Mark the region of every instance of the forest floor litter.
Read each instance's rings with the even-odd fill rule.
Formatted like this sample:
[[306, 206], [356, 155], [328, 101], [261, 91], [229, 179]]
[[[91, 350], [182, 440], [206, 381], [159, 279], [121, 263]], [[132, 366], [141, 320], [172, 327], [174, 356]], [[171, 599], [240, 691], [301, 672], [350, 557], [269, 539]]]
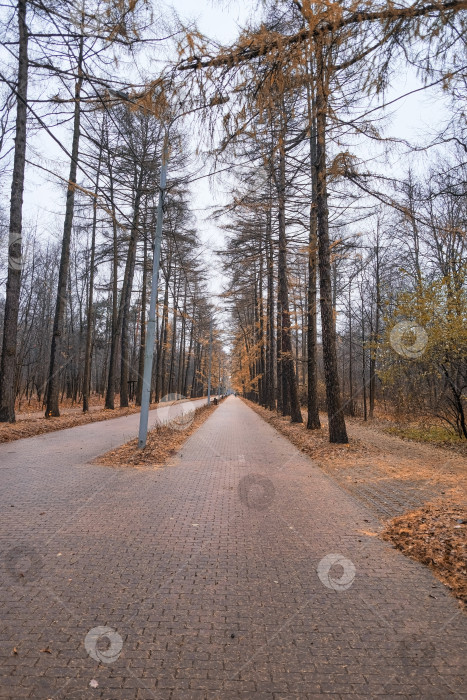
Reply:
[[[95, 422], [99, 422], [132, 415], [140, 412], [140, 407], [133, 404], [127, 408], [104, 409], [103, 404], [91, 404], [89, 413], [82, 413], [82, 407], [60, 406], [61, 415], [57, 417], [45, 417], [44, 412], [38, 413], [36, 408], [29, 414], [18, 414], [16, 423], [0, 423], [0, 443], [5, 443], [25, 438], [34, 437], [39, 435], [70, 428]], [[152, 403], [149, 410], [152, 410], [169, 405], [174, 402]], [[184, 402], [192, 399], [183, 399]]]
[[203, 406], [191, 412], [184, 414], [187, 426], [181, 429], [180, 424], [161, 424], [149, 431], [145, 449], [138, 449], [138, 438], [134, 439], [117, 448], [106, 453], [95, 459], [94, 463], [108, 466], [133, 467], [146, 467], [157, 468], [165, 465], [168, 459], [176, 453], [191, 434], [197, 430], [217, 408], [217, 404]]
[[349, 444], [330, 444], [328, 440], [327, 417], [321, 415], [322, 429], [317, 431], [306, 430], [307, 411], [302, 411], [304, 424], [292, 424], [289, 419], [247, 400], [247, 404], [356, 498], [372, 510], [379, 518], [383, 525], [381, 536], [392, 543], [405, 554], [429, 566], [438, 578], [444, 582], [463, 605], [467, 604], [467, 551], [466, 539], [467, 517], [466, 501], [467, 485], [467, 462], [465, 450], [453, 450], [406, 440], [387, 433], [377, 421], [365, 425], [358, 419], [346, 419], [349, 438]]
[[446, 504], [442, 502], [437, 505], [433, 503], [414, 512], [410, 512], [390, 521], [382, 534], [383, 538], [393, 543], [397, 549], [428, 566], [449, 587], [452, 592], [467, 609], [467, 546], [466, 533], [467, 525], [466, 510], [460, 506]]

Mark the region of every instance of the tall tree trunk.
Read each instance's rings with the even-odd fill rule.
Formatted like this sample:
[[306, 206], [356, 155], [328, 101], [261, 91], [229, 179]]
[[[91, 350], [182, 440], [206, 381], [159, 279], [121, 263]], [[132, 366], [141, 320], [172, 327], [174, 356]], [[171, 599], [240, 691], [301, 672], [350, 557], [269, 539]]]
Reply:
[[80, 99], [83, 80], [82, 73], [84, 39], [81, 35], [79, 47], [79, 54], [77, 70], [78, 77], [75, 87], [75, 101], [71, 158], [67, 194], [64, 227], [59, 273], [57, 295], [51, 347], [49, 371], [47, 388], [46, 417], [51, 416], [55, 417], [60, 415], [59, 406], [59, 397], [61, 358], [61, 349], [67, 300], [67, 287], [70, 259], [70, 246], [73, 221], [76, 179], [79, 150], [81, 107]]
[[282, 341], [281, 322], [281, 316], [279, 296], [278, 294], [276, 314], [276, 325], [277, 329], [276, 334], [276, 363], [277, 385], [277, 411], [281, 414], [283, 411], [283, 387], [282, 372], [283, 370], [281, 345]]
[[321, 429], [319, 414], [318, 389], [317, 356], [317, 251], [318, 243], [317, 239], [316, 210], [313, 203], [310, 218], [310, 229], [308, 263], [307, 317], [307, 374], [308, 378], [307, 397], [307, 407], [308, 411], [307, 426], [308, 429]]
[[175, 359], [177, 344], [177, 314], [179, 291], [179, 280], [176, 275], [177, 270], [175, 267], [174, 282], [174, 293], [173, 320], [172, 329], [171, 348], [169, 368], [168, 379], [168, 385], [167, 394], [174, 394], [175, 382]]
[[140, 208], [144, 170], [141, 165], [136, 181], [135, 196], [133, 212], [131, 234], [126, 265], [124, 282], [121, 301], [121, 360], [120, 399], [120, 407], [129, 407], [129, 371], [130, 367], [129, 348], [129, 316], [136, 258], [137, 243], [139, 232], [139, 222]]
[[114, 199], [114, 185], [112, 164], [109, 157], [108, 161], [109, 183], [109, 196], [111, 208], [113, 239], [112, 283], [112, 324], [110, 350], [108, 377], [105, 404], [106, 409], [114, 410], [115, 406], [115, 388], [117, 369], [118, 343], [120, 324], [118, 301], [118, 231]]
[[165, 390], [166, 384], [165, 380], [166, 376], [166, 351], [168, 332], [167, 328], [168, 324], [168, 318], [169, 282], [171, 271], [171, 261], [169, 261], [168, 265], [163, 305], [163, 312], [158, 357], [158, 378], [157, 382], [159, 393], [156, 400], [158, 401], [165, 396]]
[[[152, 365], [151, 390], [150, 403], [157, 401], [157, 385], [157, 362], [153, 362]], [[159, 298], [156, 294], [156, 330], [154, 340], [154, 346], [156, 349], [156, 356], [157, 354], [157, 349], [159, 346], [159, 339], [161, 331], [161, 326], [159, 316]]]
[[317, 224], [317, 156], [316, 133], [316, 119], [311, 88], [308, 84], [307, 91], [308, 105], [309, 139], [311, 175], [311, 188], [312, 200], [310, 208], [309, 244], [308, 257], [307, 319], [307, 409], [308, 413], [307, 428], [312, 430], [321, 428], [319, 413], [318, 390], [317, 355], [317, 261], [318, 247]]
[[103, 139], [101, 138], [99, 153], [95, 187], [95, 197], [93, 205], [93, 214], [92, 229], [91, 248], [90, 271], [87, 322], [85, 357], [83, 380], [83, 412], [86, 413], [89, 409], [89, 400], [91, 371], [92, 349], [93, 319], [93, 299], [95, 268], [95, 250], [97, 219], [97, 202], [103, 145], [102, 144]]
[[353, 340], [352, 317], [351, 294], [351, 288], [352, 278], [349, 281], [349, 414], [354, 417], [355, 413], [355, 402], [353, 396]]
[[186, 344], [186, 323], [187, 301], [187, 283], [185, 278], [184, 287], [184, 301], [181, 322], [180, 344], [179, 351], [179, 357], [177, 373], [177, 395], [183, 395], [183, 381], [185, 360]]
[[348, 438], [341, 402], [337, 359], [336, 332], [333, 311], [328, 213], [327, 191], [326, 154], [326, 120], [328, 99], [327, 94], [328, 90], [323, 57], [323, 46], [317, 41], [316, 53], [317, 57], [317, 92], [316, 96], [317, 118], [317, 208], [321, 314], [322, 328], [323, 356], [326, 387], [327, 406], [329, 426], [329, 438], [331, 443], [348, 443]]
[[28, 77], [28, 30], [26, 22], [26, 14], [27, 4], [26, 0], [18, 0], [18, 11], [19, 49], [16, 112], [15, 145], [10, 207], [9, 236], [9, 253], [4, 320], [2, 351], [0, 367], [0, 422], [15, 422], [15, 385], [18, 319], [21, 283], [22, 229], [22, 213], [26, 148], [27, 100]]
[[285, 219], [285, 195], [286, 185], [284, 132], [280, 135], [279, 154], [279, 177], [278, 198], [279, 228], [279, 263], [278, 267], [279, 281], [279, 292], [281, 315], [281, 366], [284, 392], [282, 410], [283, 415], [287, 415], [290, 409], [291, 421], [295, 423], [303, 422], [299, 403], [297, 386], [292, 355], [291, 336], [291, 328], [288, 293], [286, 224]]
[[266, 406], [266, 374], [265, 351], [264, 322], [263, 284], [264, 272], [264, 256], [265, 256], [261, 235], [260, 244], [260, 258], [259, 281], [259, 338], [260, 346], [259, 369], [260, 378], [259, 383], [260, 388], [259, 395], [259, 400], [262, 406]]
[[363, 404], [364, 421], [367, 421], [367, 395], [366, 372], [366, 356], [365, 347], [366, 339], [365, 330], [364, 311], [363, 292], [362, 290], [361, 302], [362, 300], [361, 311], [361, 322], [362, 344], [362, 382]]
[[255, 397], [254, 399], [257, 403], [261, 403], [261, 388], [260, 371], [259, 344], [260, 340], [259, 335], [259, 305], [258, 282], [256, 270], [256, 261], [254, 261], [253, 277], [254, 279], [254, 307], [253, 330], [253, 352], [254, 384], [253, 388], [255, 393]]
[[274, 263], [273, 248], [271, 231], [272, 225], [271, 206], [271, 198], [270, 196], [267, 215], [266, 228], [266, 250], [267, 272], [267, 310], [266, 333], [267, 340], [266, 355], [266, 406], [273, 411], [276, 407], [274, 359], [275, 355], [274, 348], [275, 339], [274, 330]]
[[[294, 355], [295, 374], [297, 389], [298, 390], [300, 378], [299, 371], [300, 356], [299, 355], [299, 335], [298, 330], [299, 326], [298, 315], [298, 309], [296, 293], [294, 291], [293, 298], [293, 308], [294, 328], [294, 332], [293, 334], [295, 350]], [[297, 283], [300, 287], [300, 278]]]
[[373, 420], [374, 416], [376, 385], [376, 362], [378, 349], [379, 335], [380, 308], [381, 304], [380, 275], [379, 241], [379, 239], [375, 248], [376, 261], [375, 270], [376, 300], [375, 301], [375, 320], [371, 335], [370, 350], [370, 373], [369, 396], [369, 418]]
[[146, 338], [146, 316], [147, 294], [147, 269], [148, 263], [147, 259], [148, 255], [147, 246], [147, 237], [145, 234], [144, 241], [143, 266], [142, 295], [141, 293], [141, 321], [140, 344], [138, 367], [138, 376], [136, 394], [136, 405], [141, 407], [143, 385], [144, 365]]
[[193, 358], [193, 374], [191, 388], [190, 397], [193, 398], [196, 396], [196, 390], [197, 386], [196, 384], [197, 364], [198, 350], [199, 344], [197, 340], [195, 342], [195, 346]]
[[191, 323], [190, 336], [189, 347], [186, 362], [186, 368], [184, 376], [184, 381], [182, 391], [181, 393], [185, 396], [187, 393], [188, 382], [190, 365], [191, 361], [193, 344], [194, 330], [194, 322]]

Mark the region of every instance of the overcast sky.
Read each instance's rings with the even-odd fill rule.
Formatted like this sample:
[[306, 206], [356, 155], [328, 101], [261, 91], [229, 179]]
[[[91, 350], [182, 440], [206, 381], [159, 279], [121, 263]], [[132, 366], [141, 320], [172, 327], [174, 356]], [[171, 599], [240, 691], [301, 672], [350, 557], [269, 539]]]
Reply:
[[238, 32], [238, 28], [250, 15], [256, 4], [245, 0], [241, 2], [237, 0], [220, 0], [216, 2], [212, 0], [173, 0], [173, 5], [181, 17], [192, 20], [196, 20], [201, 31], [207, 35], [225, 43], [232, 41]]
[[[253, 5], [247, 0], [243, 2], [229, 1], [211, 2], [211, 0], [173, 0], [171, 4], [187, 24], [195, 20], [201, 32], [224, 43], [231, 43], [238, 33], [239, 25], [247, 19]], [[60, 193], [53, 179], [36, 168], [28, 167], [25, 185], [24, 211], [26, 222], [36, 225], [42, 238], [50, 235], [60, 236], [62, 227], [64, 207], [62, 202], [58, 200]], [[212, 259], [209, 251], [219, 246], [222, 239], [218, 228], [210, 223], [209, 218], [210, 206], [223, 200], [214, 197], [207, 178], [193, 184], [193, 207], [196, 213], [199, 231], [206, 248], [206, 256]], [[62, 160], [64, 154], [44, 131], [31, 139], [28, 144], [28, 158], [50, 166], [57, 171], [56, 159]], [[68, 148], [70, 133], [62, 128], [54, 131]], [[216, 293], [222, 289], [222, 280], [217, 276], [211, 280], [211, 290]], [[65, 158], [59, 171], [62, 177], [66, 177], [69, 165]], [[9, 198], [10, 182], [4, 182], [4, 195]], [[213, 264], [213, 270], [219, 267]], [[49, 163], [43, 163], [49, 159]]]
[[[181, 17], [196, 21], [199, 29], [208, 36], [227, 44], [233, 41], [237, 36], [239, 27], [251, 17], [259, 3], [255, 0], [173, 0], [173, 5]], [[417, 92], [397, 102], [391, 109], [393, 113], [388, 131], [393, 136], [415, 140], [447, 115], [444, 107], [441, 101], [434, 99], [433, 91]], [[201, 180], [193, 190], [199, 229], [207, 248], [217, 246], [222, 239], [218, 228], [210, 223], [204, 212], [213, 204], [213, 194], [207, 180]], [[420, 83], [414, 74], [406, 74], [401, 70], [386, 98], [387, 102], [420, 87]], [[222, 286], [222, 280], [218, 279], [214, 267], [212, 289], [217, 292]], [[401, 156], [399, 165], [404, 170], [407, 164], [405, 158]], [[214, 199], [216, 204], [223, 202], [221, 194], [217, 193], [218, 197]], [[216, 197], [216, 188], [214, 184], [214, 197]]]
[[[194, 20], [202, 33], [225, 44], [233, 42], [239, 32], [239, 28], [249, 17], [256, 3], [252, 3], [247, 0], [240, 2], [236, 0], [220, 0], [216, 2], [209, 0], [174, 0], [173, 5], [180, 16], [188, 20]], [[213, 249], [220, 247], [223, 237], [218, 227], [210, 222], [209, 213], [213, 205], [218, 205], [222, 203], [222, 194], [218, 192], [215, 183], [206, 179], [198, 181], [192, 188], [193, 196], [193, 206], [196, 210], [199, 231], [206, 250], [206, 256], [212, 261], [210, 285], [213, 294], [221, 293], [223, 286], [223, 280], [219, 272], [220, 266], [219, 262], [212, 254]]]
[[[230, 0], [214, 2], [210, 0], [172, 0], [173, 5], [180, 16], [187, 21], [195, 20], [203, 33], [226, 44], [232, 42], [238, 33], [239, 28], [251, 15], [257, 0]], [[47, 236], [47, 229], [59, 235], [62, 228], [63, 202], [58, 202], [59, 191], [40, 171], [30, 168], [26, 180], [25, 213], [29, 222], [37, 221], [40, 232]], [[442, 117], [444, 110], [439, 100], [434, 100], [433, 92], [429, 91], [406, 98], [397, 104], [396, 113], [389, 130], [391, 134], [412, 139]], [[208, 180], [204, 178], [193, 185], [193, 207], [196, 212], [199, 230], [209, 259], [214, 260], [208, 251], [220, 246], [223, 238], [218, 228], [209, 221], [209, 213], [213, 204], [219, 204], [223, 201], [220, 193], [215, 191], [219, 189], [214, 183], [214, 193], [210, 188]], [[44, 132], [30, 142], [28, 158], [41, 161], [49, 156], [60, 159], [63, 155]], [[415, 76], [407, 77], [401, 72], [390, 93], [389, 98], [397, 96], [419, 86]], [[212, 268], [213, 274], [211, 289], [216, 293], [222, 289], [222, 280], [216, 272], [219, 268], [219, 262], [215, 261]], [[68, 134], [62, 130], [61, 136], [68, 147]], [[68, 164], [63, 160], [63, 175], [66, 175]], [[58, 217], [54, 212], [61, 212]]]

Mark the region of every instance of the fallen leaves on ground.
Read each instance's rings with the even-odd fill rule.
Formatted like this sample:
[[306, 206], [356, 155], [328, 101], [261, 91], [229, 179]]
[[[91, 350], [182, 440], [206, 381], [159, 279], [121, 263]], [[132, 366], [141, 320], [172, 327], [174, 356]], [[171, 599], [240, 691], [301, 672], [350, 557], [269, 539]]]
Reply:
[[6, 423], [0, 424], [0, 443], [4, 443], [13, 441], [24, 438], [31, 437], [77, 426], [111, 419], [130, 415], [139, 412], [139, 408], [134, 407], [120, 409], [120, 408], [114, 410], [104, 409], [87, 413], [83, 413], [65, 414], [58, 417], [52, 417], [48, 418], [42, 417], [26, 418], [18, 421], [12, 424]]
[[446, 494], [448, 500], [459, 502], [467, 491], [467, 462], [462, 456], [451, 454], [436, 446], [424, 445], [416, 445], [388, 435], [375, 422], [364, 426], [361, 422], [347, 419], [347, 426], [350, 439], [348, 444], [329, 444], [326, 418], [321, 416], [322, 428], [318, 430], [306, 430], [306, 411], [302, 411], [305, 421], [301, 424], [291, 423], [289, 419], [249, 401], [243, 400], [266, 421], [285, 436], [298, 448], [346, 488], [349, 483], [389, 482], [393, 480], [394, 485], [416, 481], [424, 483], [437, 491], [439, 495]]
[[350, 456], [362, 456], [370, 453], [370, 449], [360, 440], [351, 438], [348, 444], [330, 444], [326, 429], [312, 430], [306, 430], [306, 413], [304, 423], [291, 423], [290, 419], [260, 406], [250, 401], [243, 399], [247, 404], [267, 422], [284, 435], [297, 447], [314, 460], [325, 461], [333, 461], [341, 458], [345, 460]]
[[[88, 413], [83, 413], [77, 409], [63, 409], [71, 412], [65, 412], [62, 416], [45, 418], [44, 415], [32, 417], [23, 417], [15, 423], [0, 423], [0, 443], [4, 443], [48, 433], [91, 423], [98, 422], [131, 415], [139, 412], [140, 408], [135, 406], [131, 406], [127, 408], [117, 408], [113, 410], [109, 409], [90, 407], [94, 409]], [[156, 409], [157, 407], [170, 405], [169, 402], [161, 404], [151, 404], [150, 410]], [[191, 399], [195, 401], [199, 399]]]
[[[428, 565], [441, 580], [449, 586], [455, 596], [465, 603], [467, 594], [466, 551], [466, 517], [465, 504], [467, 466], [465, 459], [431, 445], [419, 446], [385, 434], [384, 428], [376, 423], [365, 425], [357, 421], [348, 421], [348, 429], [359, 437], [351, 437], [348, 445], [330, 445], [327, 429], [306, 430], [306, 411], [304, 424], [291, 424], [290, 419], [245, 400], [250, 407], [345, 488], [365, 503], [365, 490], [370, 489], [398, 497], [400, 503], [407, 512], [386, 522], [385, 539], [390, 540], [404, 553]], [[417, 511], [411, 501], [415, 492], [423, 504]]]
[[157, 467], [164, 465], [168, 458], [178, 451], [189, 436], [199, 428], [217, 407], [213, 404], [196, 409], [193, 422], [186, 429], [182, 430], [166, 425], [159, 425], [148, 433], [147, 443], [144, 449], [138, 449], [138, 439], [134, 439], [119, 447], [104, 454], [96, 459], [94, 463], [108, 466]]
[[441, 503], [433, 503], [419, 510], [405, 514], [390, 521], [382, 535], [384, 539], [391, 541], [397, 549], [431, 568], [438, 578], [446, 584], [466, 608], [467, 604], [467, 541], [466, 537], [467, 519], [467, 510], [461, 505], [448, 505]]
[[[40, 401], [34, 396], [28, 400], [23, 397], [22, 399], [15, 402], [15, 409], [17, 416], [34, 413], [43, 413], [46, 407], [41, 399]], [[79, 402], [75, 399], [63, 397], [60, 401], [60, 411], [78, 411], [82, 408], [80, 404], [82, 398], [81, 396]], [[94, 393], [89, 396], [89, 404], [90, 408], [104, 408], [105, 401], [105, 397]], [[118, 392], [115, 396], [115, 401], [119, 403], [119, 395]]]

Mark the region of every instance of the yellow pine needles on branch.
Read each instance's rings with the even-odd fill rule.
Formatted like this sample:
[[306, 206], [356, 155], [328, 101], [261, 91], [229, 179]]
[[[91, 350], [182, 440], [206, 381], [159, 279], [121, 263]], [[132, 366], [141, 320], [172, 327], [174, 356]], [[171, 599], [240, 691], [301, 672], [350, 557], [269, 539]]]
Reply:
[[[412, 21], [432, 15], [439, 16], [445, 24], [452, 15], [467, 9], [467, 0], [450, 0], [446, 2], [415, 3], [407, 7], [396, 7], [393, 2], [388, 2], [376, 9], [370, 9], [376, 4], [369, 1], [365, 3], [368, 10], [358, 9], [362, 2], [354, 2], [347, 8], [343, 8], [341, 2], [300, 3], [295, 2], [308, 26], [289, 36], [268, 31], [264, 26], [257, 32], [243, 34], [235, 46], [223, 49], [215, 56], [193, 54], [180, 62], [176, 68], [180, 71], [225, 67], [232, 68], [238, 64], [271, 54], [281, 54], [288, 48], [305, 44], [321, 36], [331, 34], [341, 29], [366, 23], [379, 22], [382, 26], [384, 32], [390, 34], [395, 23], [401, 23], [407, 20]], [[417, 31], [417, 26], [413, 25], [412, 31]]]

